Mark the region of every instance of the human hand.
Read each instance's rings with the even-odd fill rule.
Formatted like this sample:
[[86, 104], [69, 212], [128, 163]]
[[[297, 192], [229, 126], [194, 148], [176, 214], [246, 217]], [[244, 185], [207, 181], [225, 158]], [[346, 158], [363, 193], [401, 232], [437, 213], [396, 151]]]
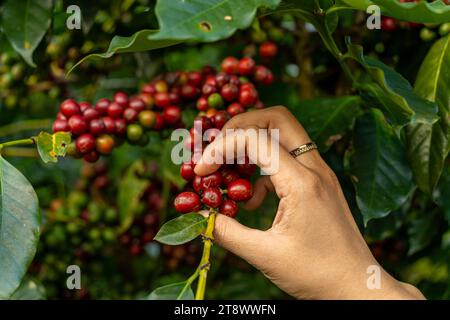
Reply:
[[[267, 169], [272, 161], [279, 161], [279, 170], [271, 175], [260, 178], [255, 184], [254, 195], [246, 204], [246, 208], [255, 209], [261, 204], [268, 191], [275, 191], [280, 200], [278, 209], [271, 228], [265, 231], [253, 229], [244, 226], [237, 221], [224, 215], [217, 215], [214, 237], [216, 243], [246, 260], [261, 271], [280, 288], [296, 298], [319, 299], [420, 299], [424, 296], [414, 287], [397, 281], [381, 268], [371, 253], [357, 227], [337, 179], [335, 175], [316, 150], [312, 150], [294, 159], [288, 151], [311, 141], [306, 132], [291, 113], [284, 107], [275, 107], [267, 109], [249, 112], [233, 117], [224, 127], [220, 136], [207, 147], [195, 169], [196, 175], [207, 175], [217, 170], [221, 164], [210, 164], [214, 154], [224, 156], [232, 146], [241, 146], [249, 156], [263, 170]], [[261, 129], [266, 130], [279, 129], [279, 154], [271, 154], [268, 162], [250, 156], [252, 146], [244, 134], [226, 133], [226, 129]], [[381, 289], [369, 289], [367, 283], [369, 266], [379, 267]]]

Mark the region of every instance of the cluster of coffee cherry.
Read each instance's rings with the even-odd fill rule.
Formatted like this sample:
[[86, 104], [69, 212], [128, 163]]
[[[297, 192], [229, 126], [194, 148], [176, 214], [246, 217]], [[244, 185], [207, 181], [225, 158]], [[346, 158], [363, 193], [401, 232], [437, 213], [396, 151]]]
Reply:
[[[221, 64], [221, 72], [206, 78], [202, 86], [203, 96], [197, 100], [197, 108], [201, 111], [206, 111], [206, 115], [200, 115], [194, 120], [194, 125], [190, 130], [190, 136], [187, 140], [187, 147], [194, 151], [194, 141], [200, 141], [207, 143], [211, 143], [229, 119], [252, 108], [260, 109], [264, 107], [258, 96], [258, 91], [252, 81], [258, 84], [269, 85], [273, 82], [272, 72], [265, 66], [257, 65], [251, 57], [245, 57], [239, 60], [234, 57], [226, 57]], [[181, 213], [198, 212], [202, 207], [217, 210], [221, 213], [234, 218], [238, 212], [237, 202], [249, 201], [253, 194], [252, 183], [248, 180], [256, 170], [256, 166], [246, 158], [233, 165], [224, 165], [217, 171], [207, 176], [197, 176], [194, 172], [195, 162], [192, 160], [182, 165], [180, 169], [180, 174], [190, 185], [191, 191], [187, 190], [179, 194], [174, 201], [175, 209]], [[265, 42], [260, 47], [260, 55], [265, 59], [272, 59], [277, 53], [278, 47], [272, 42]], [[226, 109], [217, 111], [218, 108]]]

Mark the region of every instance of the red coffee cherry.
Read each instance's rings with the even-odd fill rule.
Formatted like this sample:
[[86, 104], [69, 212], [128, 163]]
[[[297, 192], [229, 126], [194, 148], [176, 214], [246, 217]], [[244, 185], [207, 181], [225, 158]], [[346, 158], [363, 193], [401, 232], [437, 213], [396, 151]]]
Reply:
[[200, 194], [204, 190], [202, 184], [202, 177], [196, 175], [193, 180], [192, 182], [192, 186], [195, 191]]
[[123, 116], [124, 108], [117, 103], [116, 102], [112, 102], [108, 107], [108, 113], [109, 117], [114, 118], [119, 118]]
[[130, 107], [126, 109], [125, 108], [123, 115], [123, 117], [127, 123], [133, 123], [137, 121], [138, 120], [138, 116], [139, 114], [137, 110]]
[[67, 117], [65, 116], [60, 112], [58, 112], [56, 116], [56, 119], [59, 120], [63, 120], [67, 121]]
[[196, 108], [197, 106], [197, 110], [201, 111], [205, 111], [209, 108], [208, 101], [206, 97], [200, 97], [197, 101]]
[[196, 98], [198, 96], [199, 92], [198, 88], [193, 85], [188, 83], [188, 84], [183, 85], [181, 89], [181, 94], [182, 98], [188, 100], [192, 100]]
[[102, 118], [102, 119], [105, 126], [105, 132], [109, 134], [115, 134], [115, 122], [113, 118], [109, 117], [106, 117]]
[[107, 115], [108, 113], [108, 108], [110, 104], [111, 103], [109, 99], [105, 98], [101, 98], [103, 99], [98, 100], [95, 106], [95, 109], [102, 115]]
[[201, 126], [202, 133], [209, 129], [213, 127], [213, 125], [211, 121], [208, 117], [204, 116], [197, 116], [194, 121], [194, 125], [191, 130], [195, 129], [196, 130], [198, 129], [196, 128]]
[[169, 95], [170, 104], [173, 105], [177, 105], [181, 103], [181, 101], [180, 94], [179, 94], [175, 92], [170, 92]]
[[268, 41], [262, 43], [259, 49], [259, 55], [264, 59], [271, 59], [277, 55], [278, 51], [278, 47], [275, 43]]
[[92, 105], [88, 102], [82, 101], [84, 102], [80, 102], [79, 105], [80, 109], [84, 116], [85, 109], [86, 110], [92, 108]]
[[178, 123], [181, 119], [181, 109], [177, 106], [167, 106], [163, 111], [163, 117], [165, 122], [172, 125]]
[[114, 120], [115, 132], [117, 136], [124, 137], [127, 133], [127, 123], [125, 119], [119, 118], [121, 119], [116, 119]]
[[92, 108], [88, 108], [83, 111], [83, 116], [87, 122], [89, 122], [100, 117], [100, 112], [96, 109]]
[[71, 129], [67, 121], [66, 120], [62, 120], [58, 119], [53, 123], [53, 131], [54, 133], [59, 132], [70, 132], [71, 130]]
[[199, 210], [200, 210], [201, 206], [200, 198], [199, 197], [196, 193], [192, 192], [182, 192], [175, 198], [174, 202], [174, 206], [177, 212], [184, 213], [195, 212]]
[[235, 201], [228, 199], [227, 199], [222, 202], [222, 203], [219, 210], [220, 213], [230, 217], [234, 219], [237, 215], [238, 211], [238, 207]]
[[155, 123], [154, 127], [153, 127], [155, 131], [159, 131], [163, 129], [165, 125], [165, 121], [162, 115], [158, 113], [156, 113], [156, 116]]
[[239, 89], [237, 85], [231, 84], [228, 83], [223, 86], [221, 90], [221, 94], [224, 99], [229, 102], [233, 101], [237, 99], [239, 95]]
[[382, 30], [390, 32], [395, 31], [397, 28], [397, 24], [395, 20], [395, 19], [388, 17], [382, 17], [381, 22], [381, 26]]
[[203, 190], [209, 188], [219, 188], [222, 184], [222, 177], [221, 173], [217, 172], [215, 172], [211, 174], [206, 176], [203, 176], [201, 182], [201, 187]]
[[238, 69], [239, 61], [237, 58], [233, 57], [226, 57], [222, 62], [221, 67], [222, 71], [223, 71], [228, 74], [234, 74], [238, 72]]
[[213, 120], [215, 128], [220, 129], [218, 130], [222, 129], [226, 122], [231, 118], [229, 114], [225, 111], [222, 110], [222, 111], [215, 112], [217, 113], [213, 116]]
[[221, 132], [219, 129], [213, 128], [212, 129], [208, 129], [205, 133], [205, 137], [208, 142], [208, 143], [212, 143], [216, 138], [218, 136], [222, 133]]
[[202, 88], [202, 93], [203, 95], [208, 96], [212, 94], [217, 92], [217, 87], [215, 85], [207, 83], [205, 83]]
[[222, 176], [222, 182], [225, 187], [228, 187], [230, 183], [231, 183], [239, 179], [240, 178], [237, 172], [229, 168], [224, 168], [220, 170], [220, 172]]
[[231, 115], [229, 116], [233, 117], [241, 113], [245, 112], [245, 110], [243, 106], [241, 104], [237, 103], [231, 103], [227, 108], [227, 112]]
[[119, 91], [114, 94], [113, 101], [123, 108], [124, 108], [128, 107], [128, 97], [126, 93]]
[[104, 134], [106, 132], [106, 128], [103, 120], [101, 119], [93, 119], [89, 124], [89, 131], [92, 135], [96, 136]]
[[72, 117], [74, 115], [79, 115], [81, 114], [81, 110], [80, 107], [76, 101], [72, 99], [67, 99], [61, 103], [60, 108], [61, 113], [68, 118]]
[[153, 84], [149, 83], [142, 85], [141, 92], [144, 93], [151, 94], [155, 94], [156, 92], [156, 90]]
[[187, 181], [192, 181], [195, 177], [194, 168], [194, 164], [190, 162], [186, 163], [183, 163], [180, 168], [180, 174], [184, 180], [185, 179]]
[[114, 148], [114, 139], [109, 135], [102, 135], [96, 139], [96, 148], [97, 152], [101, 154], [106, 155], [110, 154]]
[[91, 151], [83, 156], [83, 158], [86, 162], [93, 163], [97, 162], [99, 158], [99, 154], [95, 151]]
[[156, 93], [155, 96], [155, 105], [161, 108], [164, 108], [170, 105], [170, 98], [169, 94], [165, 92], [160, 92], [162, 93]]
[[252, 74], [254, 70], [256, 64], [254, 60], [252, 58], [248, 57], [243, 57], [239, 62], [238, 67], [238, 71], [240, 75], [246, 76]]
[[231, 200], [238, 201], [246, 201], [250, 199], [252, 197], [253, 193], [252, 186], [251, 184], [248, 180], [244, 179], [238, 179], [238, 180], [231, 182], [228, 186], [228, 191], [227, 195]]
[[211, 208], [216, 208], [220, 206], [222, 202], [222, 194], [219, 188], [207, 188], [206, 190], [205, 188], [202, 198], [202, 203]]
[[239, 96], [239, 102], [242, 106], [246, 108], [254, 105], [258, 99], [258, 95], [256, 89], [252, 86], [245, 86], [245, 84], [241, 85], [241, 88]]
[[194, 71], [188, 73], [188, 83], [195, 86], [195, 87], [199, 87], [203, 79], [202, 73]]
[[216, 86], [219, 88], [221, 88], [230, 81], [230, 77], [227, 73], [223, 72], [219, 72], [215, 77], [216, 82]]
[[83, 134], [76, 139], [76, 147], [78, 151], [82, 154], [86, 154], [94, 150], [95, 146], [95, 139], [93, 135], [89, 134]]
[[73, 116], [69, 118], [68, 123], [72, 133], [76, 135], [79, 135], [85, 133], [87, 130], [87, 124], [84, 118], [80, 115], [73, 115]]
[[273, 75], [272, 73], [267, 67], [263, 66], [257, 66], [255, 69], [254, 77], [257, 82], [266, 85], [270, 85], [273, 81]]
[[144, 110], [145, 110], [145, 104], [143, 100], [141, 98], [133, 97], [129, 102], [129, 108], [133, 109], [138, 113]]

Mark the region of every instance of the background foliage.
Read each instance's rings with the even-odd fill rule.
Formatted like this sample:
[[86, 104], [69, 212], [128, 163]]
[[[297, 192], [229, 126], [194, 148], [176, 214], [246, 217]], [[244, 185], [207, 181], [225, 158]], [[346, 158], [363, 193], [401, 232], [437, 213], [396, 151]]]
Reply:
[[[450, 8], [444, 1], [409, 3], [361, 0], [284, 1], [270, 0], [179, 2], [142, 0], [79, 2], [83, 17], [81, 30], [67, 30], [67, 1], [25, 1], [25, 11], [22, 2], [7, 0], [0, 7], [0, 143], [29, 136], [43, 130], [49, 131], [60, 102], [67, 97], [90, 101], [111, 96], [118, 89], [135, 94], [141, 85], [163, 71], [199, 69], [206, 64], [216, 67], [227, 55], [253, 54], [261, 41], [270, 40], [278, 44], [280, 52], [272, 67], [276, 76], [275, 85], [261, 94], [266, 105], [287, 105], [318, 144], [324, 158], [338, 175], [353, 213], [375, 256], [395, 276], [418, 286], [428, 298], [449, 299], [450, 201], [449, 131], [450, 89], [450, 37], [445, 30], [449, 30]], [[168, 160], [171, 144], [155, 134], [146, 148], [124, 145], [97, 167], [88, 166], [71, 159], [62, 159], [56, 165], [37, 162], [38, 153], [33, 149], [5, 149], [0, 160], [0, 298], [65, 298], [69, 299], [146, 297], [153, 287], [184, 280], [200, 257], [198, 243], [170, 248], [149, 240], [141, 247], [129, 239], [152, 238], [162, 222], [176, 215], [171, 207], [172, 196], [182, 184], [176, 168]], [[214, 246], [214, 264], [209, 277], [208, 298], [287, 298], [284, 294], [246, 263]], [[412, 22], [398, 22], [395, 30], [367, 30], [365, 9], [369, 4], [378, 4], [385, 16]], [[272, 196], [259, 211], [240, 214], [240, 221], [259, 229], [269, 227], [278, 202]], [[23, 203], [26, 228], [6, 229], [12, 225], [10, 204], [17, 195], [14, 188], [33, 193], [26, 178], [33, 184], [38, 200], [32, 195]], [[66, 290], [66, 266], [78, 264], [83, 272], [83, 290]], [[21, 262], [19, 269], [6, 257], [14, 249]], [[40, 145], [53, 150], [50, 139]]]

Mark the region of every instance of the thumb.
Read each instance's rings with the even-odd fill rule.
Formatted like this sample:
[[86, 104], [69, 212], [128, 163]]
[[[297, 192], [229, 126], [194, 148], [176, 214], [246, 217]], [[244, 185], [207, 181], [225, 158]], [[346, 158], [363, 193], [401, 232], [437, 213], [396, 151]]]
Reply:
[[237, 255], [256, 267], [261, 266], [263, 261], [267, 261], [270, 248], [267, 233], [263, 231], [246, 227], [234, 219], [222, 214], [217, 214], [216, 219], [214, 233], [215, 243]]

